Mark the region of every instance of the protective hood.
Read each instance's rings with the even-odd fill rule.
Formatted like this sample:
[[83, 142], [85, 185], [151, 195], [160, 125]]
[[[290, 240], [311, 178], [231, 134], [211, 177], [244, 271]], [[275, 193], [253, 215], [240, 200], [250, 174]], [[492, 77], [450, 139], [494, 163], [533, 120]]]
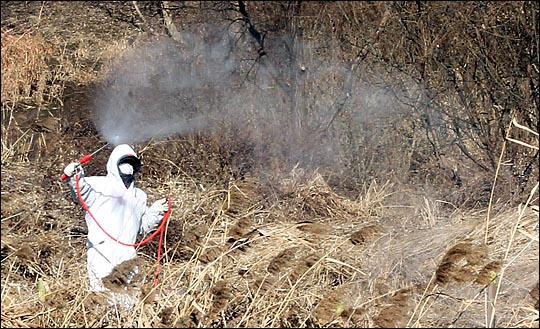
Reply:
[[[141, 163], [136, 153], [132, 148], [132, 147], [126, 144], [120, 144], [114, 148], [108, 160], [107, 165], [107, 175], [110, 179], [114, 180], [125, 181], [125, 175], [122, 175], [119, 170], [119, 165], [123, 163], [128, 163], [132, 165], [134, 169], [134, 173], [137, 173], [140, 169]], [[128, 187], [133, 180], [132, 176], [130, 183], [125, 185]]]

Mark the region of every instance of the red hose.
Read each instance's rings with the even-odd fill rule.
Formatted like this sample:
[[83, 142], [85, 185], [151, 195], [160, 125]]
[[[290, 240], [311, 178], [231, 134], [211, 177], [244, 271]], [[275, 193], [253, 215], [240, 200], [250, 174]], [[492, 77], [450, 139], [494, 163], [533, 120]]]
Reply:
[[78, 198], [81, 203], [83, 207], [95, 222], [98, 226], [109, 238], [122, 245], [127, 246], [138, 247], [145, 244], [149, 242], [159, 233], [160, 237], [158, 245], [157, 257], [156, 272], [155, 271], [154, 289], [158, 284], [158, 277], [160, 273], [161, 250], [162, 248], [165, 230], [166, 225], [172, 209], [172, 202], [170, 196], [167, 197], [168, 206], [168, 210], [164, 214], [161, 222], [158, 228], [148, 237], [142, 241], [134, 244], [125, 243], [113, 237], [107, 232], [105, 230], [96, 219], [90, 211], [88, 205], [84, 201], [80, 193], [79, 178], [76, 174], [76, 189]]

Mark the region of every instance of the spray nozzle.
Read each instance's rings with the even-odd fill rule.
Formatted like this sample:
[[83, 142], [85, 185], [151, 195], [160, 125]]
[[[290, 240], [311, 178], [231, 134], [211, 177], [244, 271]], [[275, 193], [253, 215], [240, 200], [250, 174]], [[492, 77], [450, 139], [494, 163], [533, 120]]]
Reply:
[[108, 143], [107, 143], [92, 153], [84, 156], [79, 160], [80, 164], [83, 164], [91, 160], [94, 155], [98, 153], [98, 152], [102, 150], [110, 144]]
[[[95, 151], [82, 157], [79, 161], [79, 162], [81, 165], [91, 160], [95, 154], [96, 154], [102, 150], [110, 144], [108, 142], [101, 147]], [[64, 172], [61, 177], [62, 180], [66, 180], [67, 178], [67, 176]]]

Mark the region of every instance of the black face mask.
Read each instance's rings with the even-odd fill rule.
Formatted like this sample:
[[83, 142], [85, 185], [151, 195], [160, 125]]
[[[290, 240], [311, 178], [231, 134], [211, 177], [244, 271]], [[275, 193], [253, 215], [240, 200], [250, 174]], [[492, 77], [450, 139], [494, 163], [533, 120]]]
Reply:
[[123, 181], [126, 188], [128, 188], [135, 179], [134, 175], [130, 174], [122, 174], [121, 172], [120, 176], [122, 180]]
[[119, 169], [119, 173], [121, 178], [124, 183], [125, 187], [127, 188], [134, 182], [135, 178], [134, 179], [134, 174], [140, 171], [141, 165], [141, 164], [140, 160], [136, 157], [132, 155], [127, 155], [120, 158], [117, 165], [119, 166], [124, 163], [128, 163], [129, 164], [133, 167], [133, 173], [131, 174], [123, 174]]

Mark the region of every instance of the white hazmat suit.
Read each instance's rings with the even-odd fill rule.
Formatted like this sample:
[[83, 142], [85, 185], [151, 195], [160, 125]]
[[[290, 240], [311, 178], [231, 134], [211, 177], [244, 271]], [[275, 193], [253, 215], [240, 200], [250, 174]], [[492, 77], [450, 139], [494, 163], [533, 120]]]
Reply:
[[[87, 267], [91, 291], [101, 291], [108, 290], [104, 287], [101, 279], [110, 274], [116, 265], [136, 257], [135, 247], [123, 245], [117, 241], [127, 244], [134, 244], [138, 234], [147, 233], [157, 227], [169, 207], [166, 198], [156, 201], [151, 207], [147, 207], [147, 194], [135, 186], [133, 175], [139, 171], [141, 164], [134, 150], [128, 145], [122, 144], [115, 147], [110, 156], [107, 163], [107, 175], [85, 177], [84, 172], [77, 162], [73, 162], [66, 167], [64, 172], [69, 178], [68, 183], [75, 201], [80, 203], [78, 193], [90, 211], [85, 211], [85, 218], [88, 230], [87, 257]], [[78, 178], [79, 194], [77, 190], [76, 179]], [[122, 173], [119, 168], [123, 169]]]

